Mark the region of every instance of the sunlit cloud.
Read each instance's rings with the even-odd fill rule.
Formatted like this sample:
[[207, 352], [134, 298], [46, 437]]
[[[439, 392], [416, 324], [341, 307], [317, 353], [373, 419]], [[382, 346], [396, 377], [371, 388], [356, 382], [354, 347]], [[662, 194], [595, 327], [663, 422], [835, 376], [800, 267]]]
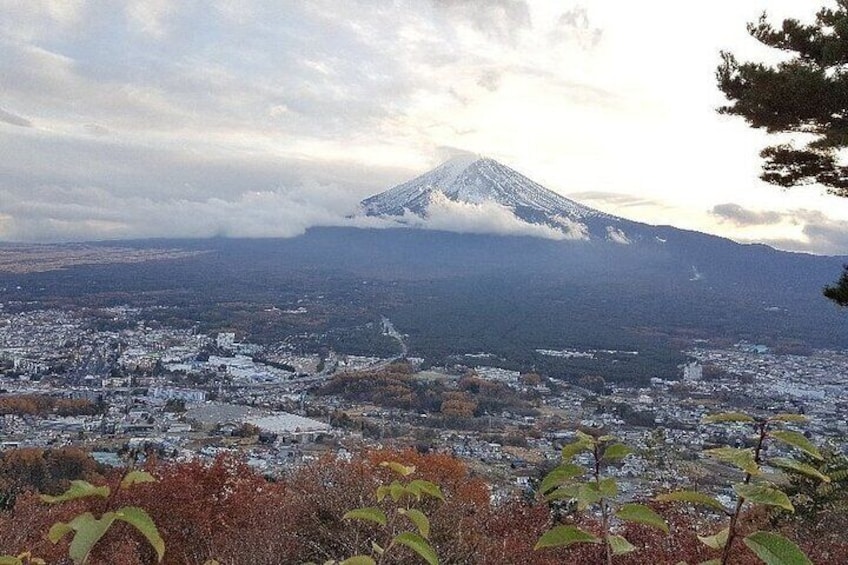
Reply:
[[[117, 237], [232, 235], [296, 235], [309, 226], [341, 219], [358, 200], [423, 172], [461, 150], [484, 154], [499, 160], [548, 187], [611, 213], [646, 222], [667, 224], [817, 251], [848, 253], [837, 234], [848, 217], [848, 204], [814, 189], [783, 192], [758, 182], [759, 153], [766, 136], [713, 111], [722, 101], [712, 78], [720, 48], [767, 57], [745, 31], [746, 22], [757, 18], [762, 7], [728, 0], [694, 5], [654, 0], [639, 3], [527, 0], [406, 0], [391, 3], [316, 1], [305, 2], [217, 1], [207, 4], [155, 0], [109, 3], [58, 0], [6, 2], [0, 25], [0, 155], [0, 240], [95, 239]], [[720, 207], [732, 202], [747, 210], [819, 210], [835, 223], [804, 221], [822, 227], [819, 235], [785, 219], [769, 225], [747, 225], [740, 212]], [[768, 5], [776, 18], [810, 12], [791, 0], [775, 0]], [[57, 199], [57, 190], [76, 195], [73, 203]], [[698, 26], [681, 26], [680, 21], [698, 21]]]

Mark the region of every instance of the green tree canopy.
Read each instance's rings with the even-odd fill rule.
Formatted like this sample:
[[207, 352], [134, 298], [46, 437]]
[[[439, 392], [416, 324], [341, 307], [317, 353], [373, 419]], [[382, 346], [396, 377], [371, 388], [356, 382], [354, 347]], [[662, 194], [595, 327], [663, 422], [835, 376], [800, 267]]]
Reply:
[[[729, 52], [722, 52], [722, 61], [717, 70], [718, 85], [730, 102], [718, 112], [743, 117], [751, 127], [764, 129], [770, 133], [800, 134], [803, 144], [789, 143], [770, 146], [762, 150], [764, 181], [784, 187], [821, 183], [835, 196], [848, 197], [848, 165], [844, 164], [842, 151], [848, 147], [848, 0], [836, 0], [834, 7], [824, 7], [817, 14], [813, 23], [805, 24], [795, 19], [785, 19], [779, 28], [771, 24], [764, 13], [757, 22], [748, 24], [748, 32], [762, 44], [789, 53], [791, 57], [773, 66], [757, 62], [740, 62]], [[833, 286], [825, 288], [824, 295], [842, 306], [848, 306], [848, 265], [843, 275]]]

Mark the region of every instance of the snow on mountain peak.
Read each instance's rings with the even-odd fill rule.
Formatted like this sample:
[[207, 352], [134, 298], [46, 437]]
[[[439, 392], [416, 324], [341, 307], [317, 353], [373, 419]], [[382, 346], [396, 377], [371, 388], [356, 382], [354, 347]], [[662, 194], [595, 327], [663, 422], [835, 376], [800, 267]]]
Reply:
[[[618, 219], [573, 201], [542, 186], [512, 169], [490, 158], [467, 154], [451, 159], [431, 171], [361, 202], [361, 209], [364, 214], [398, 222], [404, 225], [451, 231], [483, 233], [520, 233], [556, 239], [589, 239], [591, 230], [586, 225], [586, 220], [611, 221], [615, 223]], [[624, 243], [626, 236], [612, 238], [603, 232], [604, 239]], [[491, 219], [491, 229], [486, 228], [487, 218]], [[505, 215], [510, 216], [514, 221], [505, 221]]]

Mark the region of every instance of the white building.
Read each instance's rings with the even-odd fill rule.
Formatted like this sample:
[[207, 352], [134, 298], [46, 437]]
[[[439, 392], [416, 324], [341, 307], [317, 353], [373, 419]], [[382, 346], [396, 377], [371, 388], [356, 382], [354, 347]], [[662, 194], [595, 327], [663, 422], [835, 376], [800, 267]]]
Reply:
[[221, 332], [223, 333], [218, 333], [216, 341], [217, 346], [220, 348], [229, 350], [232, 349], [235, 343], [235, 333], [231, 332]]
[[153, 398], [167, 400], [182, 400], [186, 402], [203, 402], [206, 398], [206, 392], [201, 390], [191, 389], [185, 389], [169, 387], [151, 387], [148, 392], [148, 395]]
[[703, 367], [699, 363], [695, 362], [691, 362], [684, 365], [683, 370], [683, 381], [700, 381], [703, 376]]

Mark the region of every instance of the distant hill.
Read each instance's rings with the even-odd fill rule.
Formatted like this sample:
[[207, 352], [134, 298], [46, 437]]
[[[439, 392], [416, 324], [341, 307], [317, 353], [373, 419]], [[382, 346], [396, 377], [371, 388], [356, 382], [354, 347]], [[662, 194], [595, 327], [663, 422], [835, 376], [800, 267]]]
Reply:
[[[124, 241], [121, 248], [179, 251], [188, 255], [136, 264], [82, 265], [48, 273], [0, 274], [0, 300], [9, 308], [130, 303], [170, 307], [154, 312], [160, 322], [190, 324], [197, 319], [204, 331], [236, 326], [252, 340], [270, 342], [295, 334], [317, 336], [302, 347], [325, 346], [360, 353], [378, 345], [384, 349], [392, 344], [361, 329], [387, 315], [407, 340], [410, 354], [434, 363], [461, 362], [464, 354], [487, 352], [502, 366], [571, 376], [595, 372], [624, 379], [676, 375], [681, 350], [702, 339], [728, 344], [742, 339], [777, 347], [800, 344], [832, 348], [848, 348], [848, 317], [820, 294], [848, 259], [783, 252], [761, 245], [741, 245], [726, 239], [667, 226], [651, 226], [604, 214], [553, 193], [491, 159], [468, 159], [450, 162], [421, 177], [362, 202], [362, 216], [383, 223], [378, 230], [343, 227], [309, 229], [303, 236], [287, 239], [235, 239]], [[541, 356], [538, 349], [582, 348], [640, 351], [640, 356], [610, 357], [600, 364]], [[289, 310], [303, 305], [306, 315], [273, 317], [267, 310]]]

